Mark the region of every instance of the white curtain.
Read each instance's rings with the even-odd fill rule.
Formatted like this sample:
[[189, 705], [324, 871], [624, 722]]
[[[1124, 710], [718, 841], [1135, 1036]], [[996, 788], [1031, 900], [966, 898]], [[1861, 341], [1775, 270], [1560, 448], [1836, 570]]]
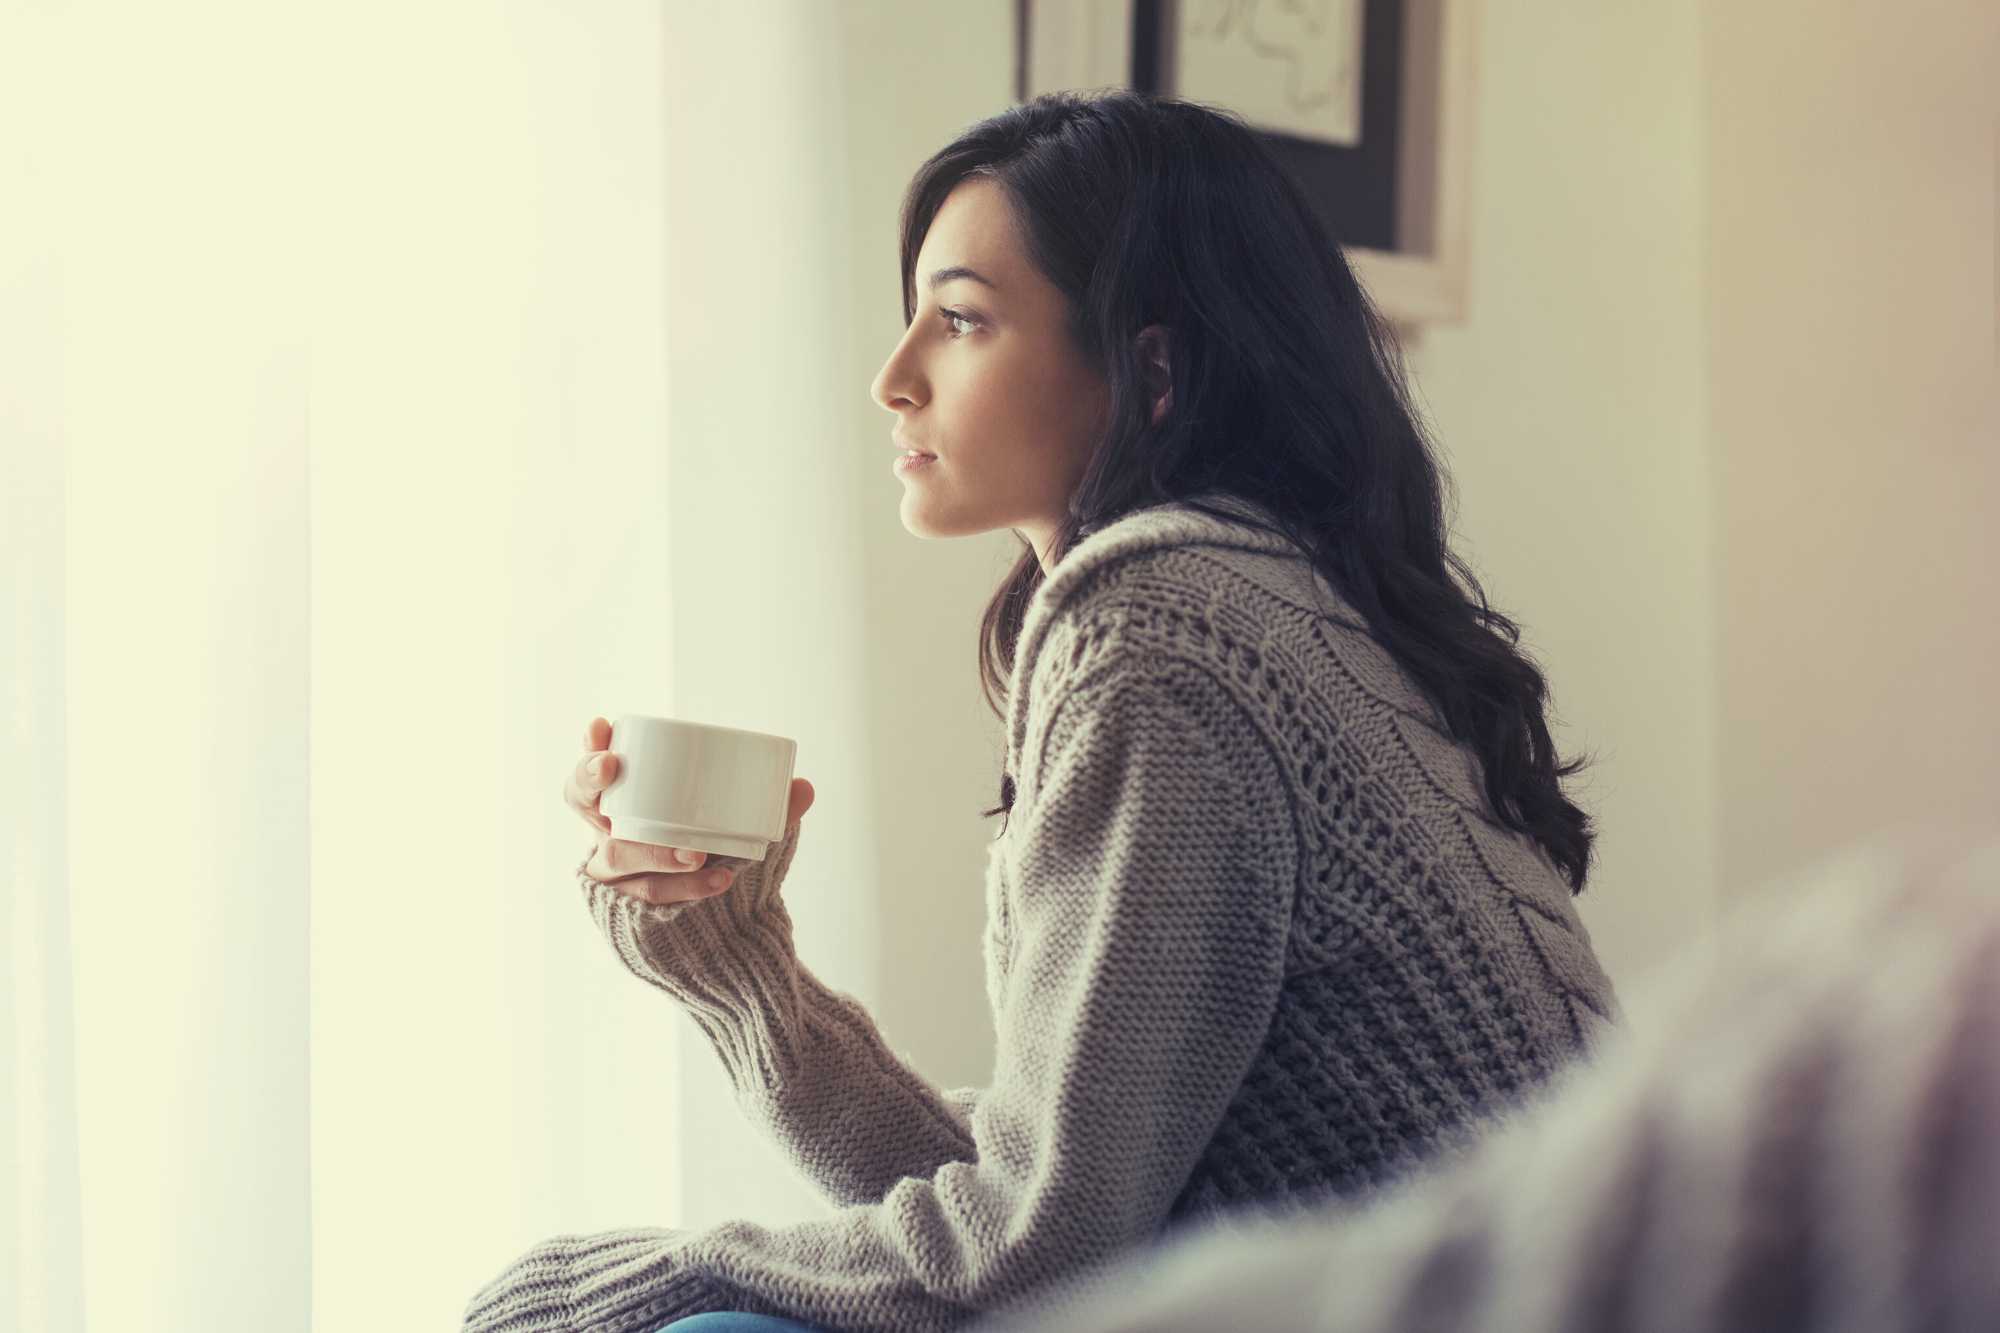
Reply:
[[558, 797], [590, 716], [642, 710], [794, 735], [819, 796], [788, 892], [810, 962], [833, 985], [874, 1001], [876, 917], [859, 804], [866, 738], [853, 718], [860, 644], [855, 528], [894, 519], [880, 448], [839, 443], [868, 419], [866, 352], [813, 358], [852, 326], [830, 11], [811, 5], [662, 6], [647, 1], [165, 5], [10, 2], [0, 43], [0, 234], [6, 569], [5, 946], [0, 982], [0, 1330], [452, 1328], [469, 1293], [532, 1242], [558, 1231], [811, 1216], [817, 1205], [734, 1115], [716, 1063], [672, 1002], [620, 969], [578, 903], [570, 873], [590, 835]]

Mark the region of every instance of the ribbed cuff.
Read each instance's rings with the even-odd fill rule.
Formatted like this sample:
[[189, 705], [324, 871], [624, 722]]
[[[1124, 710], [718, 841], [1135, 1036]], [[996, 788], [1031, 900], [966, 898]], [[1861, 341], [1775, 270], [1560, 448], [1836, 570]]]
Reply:
[[806, 1032], [799, 962], [793, 945], [791, 920], [779, 893], [796, 848], [802, 821], [794, 820], [762, 861], [746, 862], [723, 894], [690, 902], [660, 905], [641, 902], [586, 874], [584, 861], [575, 871], [593, 918], [629, 971], [680, 1000], [714, 1046], [739, 1093], [772, 1088], [795, 1063]]
[[462, 1333], [565, 1333], [580, 1327], [646, 1333], [675, 1318], [730, 1309], [739, 1304], [730, 1288], [687, 1265], [679, 1256], [697, 1233], [651, 1228], [637, 1228], [594, 1234], [562, 1234], [540, 1242], [472, 1296], [462, 1315]]

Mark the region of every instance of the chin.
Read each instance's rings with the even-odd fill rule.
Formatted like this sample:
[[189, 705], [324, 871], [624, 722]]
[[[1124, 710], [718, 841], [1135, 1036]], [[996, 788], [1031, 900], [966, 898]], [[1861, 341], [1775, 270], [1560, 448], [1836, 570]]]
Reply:
[[925, 539], [941, 539], [973, 536], [1008, 526], [1004, 521], [976, 509], [958, 506], [930, 486], [930, 478], [907, 484], [900, 506], [900, 514], [904, 527], [914, 536]]

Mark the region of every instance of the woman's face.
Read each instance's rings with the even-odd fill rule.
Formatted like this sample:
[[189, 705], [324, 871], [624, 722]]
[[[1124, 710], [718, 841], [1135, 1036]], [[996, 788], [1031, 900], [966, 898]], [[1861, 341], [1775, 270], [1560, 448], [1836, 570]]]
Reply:
[[[893, 432], [903, 445], [937, 455], [920, 468], [895, 468], [904, 526], [919, 538], [964, 536], [1008, 526], [1031, 542], [1046, 571], [1049, 545], [1104, 422], [1109, 402], [1108, 383], [1087, 365], [1065, 331], [1065, 299], [1026, 259], [1001, 187], [991, 179], [972, 176], [955, 187], [940, 207], [921, 245], [914, 276], [916, 306], [912, 323], [871, 386], [872, 398], [899, 418]], [[978, 277], [947, 272], [970, 268]]]

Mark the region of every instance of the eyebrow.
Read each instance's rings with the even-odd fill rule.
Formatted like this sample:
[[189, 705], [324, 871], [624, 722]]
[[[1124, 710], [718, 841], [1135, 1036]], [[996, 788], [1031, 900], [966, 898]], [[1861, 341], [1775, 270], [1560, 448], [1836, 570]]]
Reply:
[[999, 290], [998, 285], [973, 269], [965, 266], [949, 266], [935, 271], [929, 277], [929, 286], [932, 292], [945, 283], [957, 279], [968, 279], [979, 282], [995, 292]]

